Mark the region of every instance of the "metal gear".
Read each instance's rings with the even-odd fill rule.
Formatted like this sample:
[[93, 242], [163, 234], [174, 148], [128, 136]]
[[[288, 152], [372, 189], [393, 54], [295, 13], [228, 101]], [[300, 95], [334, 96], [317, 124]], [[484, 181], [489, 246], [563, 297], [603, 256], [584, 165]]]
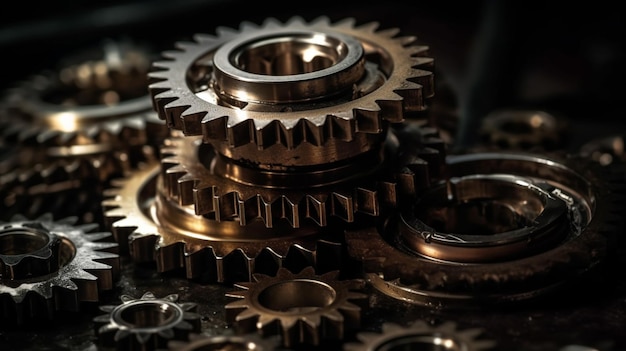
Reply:
[[[526, 205], [503, 202], [488, 192], [489, 186], [483, 184], [467, 190], [468, 202], [463, 204], [461, 190], [454, 190], [454, 185], [444, 181], [438, 186], [445, 190], [431, 197], [424, 196], [427, 201], [390, 218], [378, 228], [360, 229], [346, 232], [346, 239], [349, 255], [362, 262], [365, 273], [376, 288], [391, 296], [418, 304], [449, 306], [472, 301], [473, 306], [531, 299], [553, 291], [601, 265], [611, 254], [611, 249], [622, 224], [618, 203], [623, 196], [614, 184], [610, 170], [579, 156], [539, 155], [519, 152], [497, 153], [478, 152], [448, 156], [446, 173], [449, 178], [484, 174], [487, 169], [489, 175], [504, 174], [518, 176], [549, 184], [551, 196], [567, 205], [566, 227], [557, 212], [543, 219], [539, 219], [541, 211], [524, 213], [533, 221], [527, 222], [514, 211], [520, 210], [529, 211], [534, 205], [529, 197]], [[521, 247], [512, 246], [514, 234], [528, 238]], [[447, 255], [463, 254], [463, 258], [482, 256], [479, 261], [469, 262], [456, 256], [442, 257], [443, 252]], [[478, 227], [477, 231], [464, 236], [454, 234], [472, 227]], [[495, 245], [498, 238], [505, 240], [505, 247]], [[493, 221], [481, 225], [481, 220], [492, 216]], [[419, 249], [406, 240], [418, 240]], [[528, 189], [525, 184], [519, 183], [520, 187]]]
[[366, 332], [358, 333], [357, 338], [361, 341], [357, 343], [346, 343], [343, 348], [344, 351], [365, 351], [388, 350], [416, 350], [421, 349], [454, 350], [472, 351], [495, 350], [496, 343], [492, 340], [480, 339], [479, 336], [485, 332], [481, 329], [469, 329], [459, 330], [454, 322], [445, 322], [435, 326], [431, 325], [426, 322], [421, 320], [417, 320], [405, 327], [394, 323], [383, 323], [381, 333]]
[[162, 171], [158, 162], [135, 171], [126, 178], [115, 180], [112, 188], [107, 190], [103, 204], [107, 225], [112, 231], [116, 240], [136, 262], [156, 262], [158, 271], [163, 272], [184, 268], [188, 278], [219, 282], [250, 281], [254, 272], [274, 274], [279, 267], [288, 267], [296, 269], [311, 265], [322, 271], [338, 269], [342, 261], [342, 234], [340, 230], [328, 229], [322, 230], [317, 226], [304, 226], [296, 229], [281, 223], [270, 229], [258, 221], [243, 227], [236, 221], [217, 221], [195, 214], [192, 208], [180, 205], [165, 194], [161, 175]]
[[118, 350], [148, 351], [165, 348], [170, 340], [187, 340], [190, 333], [199, 333], [201, 328], [201, 316], [196, 313], [197, 304], [186, 302], [178, 302], [178, 295], [171, 294], [159, 299], [151, 292], [146, 292], [139, 299], [125, 294], [120, 297], [122, 303], [118, 305], [104, 305], [99, 307], [105, 314], [94, 318], [95, 331], [100, 345]]
[[[214, 150], [210, 144], [203, 143], [201, 138], [190, 136], [171, 137], [167, 139], [161, 152], [162, 156], [164, 186], [169, 197], [183, 206], [192, 205], [197, 215], [209, 215], [217, 221], [234, 220], [245, 226], [259, 218], [269, 229], [285, 219], [294, 229], [306, 225], [303, 220], [308, 219], [320, 226], [327, 226], [330, 217], [337, 217], [349, 223], [354, 221], [358, 213], [376, 217], [386, 208], [398, 206], [403, 197], [408, 197], [427, 187], [430, 181], [440, 175], [440, 170], [445, 158], [445, 146], [435, 130], [424, 128], [398, 128], [390, 132], [387, 143], [386, 156], [367, 154], [349, 163], [331, 164], [321, 164], [316, 167], [286, 171], [263, 171], [227, 160]], [[379, 160], [377, 166], [371, 164], [374, 158]]]
[[212, 336], [200, 334], [193, 334], [189, 335], [189, 341], [170, 341], [167, 348], [172, 351], [207, 351], [216, 350], [214, 351], [225, 350], [252, 351], [277, 351], [280, 344], [280, 340], [278, 336], [262, 337], [256, 333], [241, 335], [222, 335]]
[[308, 267], [295, 274], [284, 268], [279, 269], [275, 277], [259, 274], [254, 275], [254, 282], [245, 282], [234, 285], [244, 290], [229, 292], [227, 296], [240, 299], [225, 305], [227, 323], [234, 325], [238, 333], [248, 333], [256, 330], [263, 335], [281, 334], [283, 347], [291, 347], [298, 344], [308, 344], [317, 345], [323, 340], [342, 339], [346, 331], [355, 329], [360, 326], [361, 307], [350, 301], [367, 299], [368, 295], [352, 290], [363, 289], [365, 282], [359, 279], [345, 280], [338, 280], [338, 270], [316, 276], [313, 267]]
[[[396, 37], [397, 29], [377, 30], [378, 23], [369, 23], [356, 27], [352, 17], [333, 24], [327, 17], [320, 17], [308, 23], [300, 17], [294, 17], [283, 23], [270, 17], [261, 25], [245, 22], [237, 29], [219, 27], [216, 35], [196, 35], [193, 42], [182, 42], [177, 45], [178, 50], [165, 52], [163, 61], [154, 61], [149, 86], [155, 109], [171, 128], [182, 130], [187, 135], [204, 135], [204, 142], [211, 143], [219, 153], [234, 160], [289, 166], [317, 165], [316, 155], [324, 155], [324, 162], [346, 159], [378, 147], [383, 138], [387, 122], [396, 123], [403, 121], [406, 113], [425, 109], [425, 100], [433, 95], [433, 74], [428, 70], [434, 61], [427, 56], [428, 47], [415, 45], [415, 37]], [[258, 162], [258, 157], [266, 158], [272, 155], [273, 162]], [[258, 154], [257, 149], [276, 150]]]
[[0, 222], [0, 265], [1, 269], [0, 276], [0, 313], [3, 322], [22, 324], [37, 319], [52, 319], [58, 311], [79, 311], [82, 302], [98, 302], [100, 292], [112, 289], [119, 274], [119, 256], [115, 253], [118, 244], [104, 241], [112, 234], [92, 232], [98, 225], [75, 225], [76, 218], [70, 217], [55, 221], [49, 214], [31, 220], [16, 215], [11, 222]]

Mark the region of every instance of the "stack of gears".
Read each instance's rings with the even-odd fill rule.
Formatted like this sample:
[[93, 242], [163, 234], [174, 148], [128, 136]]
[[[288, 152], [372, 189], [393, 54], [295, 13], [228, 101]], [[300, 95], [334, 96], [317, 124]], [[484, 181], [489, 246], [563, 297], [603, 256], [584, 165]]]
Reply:
[[[236, 29], [218, 27], [215, 35], [197, 35], [151, 62], [151, 67], [133, 65], [118, 45], [104, 56], [109, 59], [57, 77], [30, 81], [10, 93], [2, 115], [4, 144], [2, 192], [6, 208], [20, 215], [5, 219], [0, 234], [2, 316], [25, 325], [31, 318], [53, 318], [61, 310], [80, 310], [82, 301], [100, 302], [99, 292], [114, 290], [121, 259], [127, 257], [135, 264], [153, 263], [159, 273], [182, 272], [189, 281], [234, 286], [226, 295], [234, 300], [224, 306], [226, 323], [233, 328], [220, 333], [205, 333], [195, 302], [179, 302], [177, 293], [158, 298], [150, 291], [138, 297], [121, 295], [121, 304], [99, 306], [105, 314], [93, 318], [98, 347], [125, 350], [215, 350], [220, 349], [277, 350], [333, 344], [344, 350], [449, 349], [492, 350], [496, 343], [481, 336], [482, 329], [458, 330], [454, 321], [436, 325], [419, 320], [405, 326], [385, 322], [378, 331], [360, 329], [362, 312], [371, 307], [366, 288], [411, 305], [441, 308], [511, 303], [547, 295], [599, 267], [609, 256], [620, 227], [614, 203], [619, 195], [613, 185], [615, 169], [581, 156], [484, 151], [451, 154], [428, 113], [434, 92], [434, 65], [426, 46], [418, 45], [415, 36], [399, 36], [397, 29], [379, 30], [377, 22], [357, 26], [352, 18], [333, 23], [326, 16], [308, 22], [296, 16], [283, 23], [271, 18], [260, 24], [244, 22]], [[73, 200], [83, 211], [67, 218], [43, 205], [32, 206], [34, 197], [38, 203]], [[146, 89], [129, 92], [130, 82], [143, 82]], [[69, 108], [66, 96], [71, 95], [73, 105], [89, 105]], [[34, 191], [33, 182], [41, 182], [41, 192]], [[89, 208], [96, 196], [99, 210]], [[68, 78], [75, 89], [67, 95]], [[90, 233], [99, 225], [104, 233]]]

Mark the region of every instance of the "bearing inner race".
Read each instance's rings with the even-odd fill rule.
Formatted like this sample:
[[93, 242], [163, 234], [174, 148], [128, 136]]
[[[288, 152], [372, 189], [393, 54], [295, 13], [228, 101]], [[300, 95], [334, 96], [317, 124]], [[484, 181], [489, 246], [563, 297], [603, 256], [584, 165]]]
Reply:
[[287, 103], [315, 100], [349, 90], [362, 77], [365, 70], [364, 51], [359, 41], [349, 36], [338, 33], [327, 33], [311, 31], [287, 30], [263, 35], [253, 34], [234, 39], [221, 46], [215, 53], [213, 60], [215, 84], [219, 93], [232, 99], [244, 102]]

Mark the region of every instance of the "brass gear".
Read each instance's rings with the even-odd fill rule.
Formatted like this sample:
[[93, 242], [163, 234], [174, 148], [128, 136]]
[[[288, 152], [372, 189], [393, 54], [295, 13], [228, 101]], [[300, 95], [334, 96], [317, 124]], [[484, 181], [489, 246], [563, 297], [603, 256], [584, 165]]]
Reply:
[[[494, 235], [478, 236], [468, 241], [461, 240], [450, 231], [416, 226], [414, 220], [407, 220], [407, 211], [389, 219], [378, 227], [353, 230], [346, 233], [346, 241], [349, 255], [361, 262], [369, 280], [378, 289], [391, 296], [418, 304], [450, 306], [494, 304], [533, 299], [552, 292], [602, 265], [608, 258], [623, 224], [617, 203], [624, 197], [613, 181], [621, 181], [618, 169], [613, 175], [610, 170], [582, 157], [573, 155], [538, 155], [520, 152], [490, 153], [486, 151], [448, 156], [446, 171], [448, 177], [482, 174], [504, 174], [521, 176], [548, 183], [553, 187], [551, 195], [566, 202], [568, 210], [567, 232], [565, 237], [560, 236], [560, 216], [555, 216], [547, 225], [555, 235], [548, 244], [535, 245], [543, 235], [540, 230], [527, 232], [528, 244], [521, 255], [504, 256], [485, 261], [472, 262], [443, 259], [433, 253], [440, 249], [437, 245], [447, 246], [449, 250], [477, 250], [472, 255], [500, 253], [501, 248], [481, 243], [479, 238], [491, 238], [486, 241], [492, 243], [501, 235], [519, 234], [529, 228], [512, 229], [508, 232], [495, 230]], [[421, 252], [416, 252], [415, 246], [406, 245], [406, 231], [416, 233], [421, 231], [430, 235], [423, 236]], [[463, 220], [452, 216], [446, 219], [444, 207], [438, 211], [421, 213], [427, 219], [442, 218], [448, 225]], [[494, 207], [484, 210], [488, 213], [500, 213], [500, 218], [507, 218], [503, 212]], [[432, 203], [432, 209], [436, 210], [441, 204]], [[477, 193], [485, 189], [476, 186]], [[483, 228], [483, 234], [493, 229]], [[528, 228], [538, 225], [539, 220]]]
[[112, 234], [93, 232], [97, 225], [75, 225], [76, 218], [70, 217], [54, 221], [50, 215], [44, 215], [31, 220], [16, 215], [11, 222], [0, 222], [0, 239], [1, 243], [0, 264], [2, 271], [0, 277], [0, 296], [3, 302], [0, 306], [0, 313], [3, 321], [20, 324], [39, 319], [51, 319], [60, 311], [79, 311], [83, 302], [98, 302], [100, 292], [112, 289], [119, 273], [119, 256], [115, 253], [118, 244], [104, 241]]
[[120, 297], [122, 303], [118, 305], [104, 305], [99, 307], [105, 314], [94, 318], [95, 331], [100, 345], [109, 348], [113, 347], [117, 350], [149, 350], [164, 349], [170, 340], [186, 340], [191, 333], [199, 333], [201, 328], [201, 316], [196, 313], [197, 304], [186, 302], [178, 302], [178, 294], [171, 294], [158, 299], [152, 292], [146, 292], [139, 299], [125, 294]]
[[[219, 27], [216, 35], [196, 35], [193, 42], [178, 43], [177, 50], [163, 53], [164, 60], [154, 62], [149, 85], [155, 109], [171, 128], [182, 130], [187, 135], [203, 135], [205, 142], [212, 144], [219, 153], [231, 159], [286, 166], [318, 164], [314, 155], [325, 155], [325, 162], [346, 159], [378, 146], [382, 140], [387, 122], [396, 123], [403, 121], [406, 113], [425, 109], [425, 100], [433, 95], [433, 74], [428, 70], [434, 61], [427, 56], [428, 47], [415, 45], [415, 37], [396, 37], [398, 29], [377, 30], [378, 24], [373, 22], [356, 27], [352, 17], [333, 24], [327, 17], [320, 17], [308, 23], [300, 17], [294, 17], [283, 23], [271, 17], [261, 25], [245, 22], [237, 29]], [[272, 152], [257, 153], [257, 149], [276, 150]], [[274, 161], [267, 162], [271, 154]]]
[[184, 268], [187, 278], [219, 282], [249, 281], [255, 272], [274, 274], [279, 267], [285, 266], [295, 269], [314, 264], [321, 272], [336, 269], [342, 264], [342, 233], [331, 229], [321, 230], [316, 226], [305, 226], [296, 229], [281, 223], [270, 229], [258, 222], [243, 226], [234, 221], [217, 221], [195, 214], [190, 206], [181, 206], [164, 194], [159, 163], [155, 162], [131, 173], [125, 178], [115, 180], [112, 187], [107, 190], [102, 205], [105, 210], [105, 219], [117, 242], [137, 262], [156, 262], [158, 272], [164, 272]]
[[245, 226], [259, 218], [268, 229], [285, 220], [295, 229], [305, 224], [303, 220], [308, 219], [320, 226], [327, 226], [330, 217], [337, 217], [348, 223], [354, 222], [358, 214], [377, 216], [387, 208], [397, 207], [400, 202], [427, 187], [430, 181], [440, 176], [445, 157], [445, 144], [438, 136], [437, 131], [426, 127], [398, 127], [389, 131], [384, 155], [366, 154], [347, 163], [331, 164], [321, 164], [314, 168], [297, 169], [283, 172], [277, 170], [265, 171], [234, 162], [223, 157], [209, 144], [203, 143], [201, 137], [187, 136], [173, 136], [167, 139], [161, 152], [162, 156], [164, 186], [170, 198], [182, 205], [192, 205], [197, 215], [209, 215], [217, 221], [234, 220]]
[[478, 338], [485, 332], [481, 329], [458, 329], [456, 323], [452, 322], [445, 322], [438, 325], [431, 325], [426, 322], [421, 320], [417, 320], [406, 326], [402, 326], [394, 323], [384, 323], [382, 326], [382, 332], [378, 333], [370, 332], [362, 332], [357, 335], [359, 342], [347, 343], [343, 346], [343, 351], [367, 351], [401, 349], [411, 350], [424, 349], [457, 350], [472, 351], [495, 350], [496, 341]]
[[228, 292], [227, 296], [240, 299], [225, 305], [227, 323], [234, 325], [238, 333], [248, 333], [256, 330], [263, 335], [281, 334], [283, 347], [291, 347], [298, 344], [319, 345], [322, 340], [341, 340], [346, 332], [360, 327], [361, 307], [350, 301], [367, 299], [368, 295], [354, 291], [364, 287], [364, 281], [358, 279], [346, 280], [338, 280], [338, 270], [316, 276], [313, 267], [308, 267], [297, 273], [292, 273], [284, 268], [279, 269], [275, 277], [258, 274], [254, 274], [254, 281], [234, 284], [243, 290]]

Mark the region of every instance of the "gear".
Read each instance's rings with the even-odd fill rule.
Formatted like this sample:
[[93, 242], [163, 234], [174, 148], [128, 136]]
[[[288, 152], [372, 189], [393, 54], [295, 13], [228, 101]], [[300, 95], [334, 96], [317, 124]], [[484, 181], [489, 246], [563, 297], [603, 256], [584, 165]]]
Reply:
[[[354, 19], [348, 19], [332, 24], [326, 16], [307, 23], [297, 16], [284, 23], [270, 17], [261, 26], [244, 21], [238, 30], [220, 27], [216, 36], [196, 34], [194, 42], [178, 43], [178, 51], [170, 51], [163, 54], [165, 60], [154, 62], [149, 86], [155, 109], [171, 128], [182, 130], [187, 135], [203, 135], [205, 142], [212, 144], [218, 153], [235, 160], [259, 163], [257, 157], [275, 156], [274, 164], [289, 166], [317, 165], [316, 155], [324, 155], [325, 162], [347, 159], [379, 146], [386, 129], [385, 122], [397, 123], [402, 121], [406, 113], [425, 109], [425, 101], [433, 95], [433, 73], [428, 70], [434, 61], [427, 56], [428, 47], [415, 45], [415, 37], [396, 37], [397, 29], [377, 30], [378, 23], [369, 23], [355, 28]], [[257, 149], [276, 150], [269, 153], [257, 153]]]
[[44, 318], [52, 319], [58, 311], [79, 311], [82, 302], [98, 302], [100, 291], [111, 290], [119, 274], [119, 257], [115, 252], [118, 244], [103, 241], [110, 237], [111, 233], [91, 233], [96, 225], [74, 225], [76, 218], [69, 217], [55, 222], [50, 215], [44, 215], [32, 220], [17, 216], [10, 222], [0, 223], [0, 239], [1, 243], [0, 262], [0, 296], [3, 302], [0, 306], [0, 313], [2, 320], [22, 324], [32, 320]]
[[228, 350], [251, 351], [273, 351], [278, 350], [280, 340], [278, 336], [272, 336], [264, 338], [255, 333], [241, 335], [223, 335], [213, 336], [198, 334], [193, 334], [189, 335], [189, 341], [170, 341], [167, 348], [172, 351]]
[[295, 274], [284, 268], [279, 269], [275, 277], [258, 274], [254, 274], [254, 282], [236, 284], [236, 286], [245, 290], [229, 292], [227, 296], [240, 299], [225, 305], [227, 323], [232, 324], [240, 334], [258, 330], [262, 335], [280, 333], [284, 347], [289, 347], [302, 343], [318, 345], [322, 339], [342, 339], [346, 331], [360, 327], [361, 308], [349, 300], [367, 299], [367, 295], [352, 290], [364, 288], [364, 281], [356, 279], [342, 281], [338, 279], [338, 271], [329, 272], [322, 275], [316, 275], [313, 267], [308, 267]]
[[163, 272], [184, 268], [188, 278], [220, 282], [231, 282], [252, 279], [251, 275], [256, 272], [272, 274], [280, 267], [299, 268], [314, 264], [320, 272], [336, 269], [342, 264], [342, 233], [330, 229], [322, 230], [316, 226], [305, 226], [295, 229], [281, 223], [270, 230], [258, 221], [245, 226], [233, 221], [219, 222], [196, 214], [187, 206], [181, 206], [164, 194], [159, 163], [154, 163], [135, 171], [128, 177], [114, 181], [114, 186], [107, 190], [103, 206], [108, 227], [112, 230], [116, 240], [127, 251], [136, 262], [156, 262], [158, 271]]
[[[367, 154], [346, 164], [321, 164], [316, 167], [286, 171], [264, 171], [229, 161], [214, 151], [212, 145], [203, 143], [200, 137], [172, 137], [163, 142], [166, 146], [162, 149], [163, 177], [168, 196], [182, 205], [193, 205], [196, 214], [209, 215], [217, 221], [236, 220], [242, 225], [246, 225], [256, 219], [261, 219], [265, 226], [271, 228], [284, 218], [294, 229], [304, 225], [304, 219], [309, 219], [321, 226], [327, 226], [328, 218], [337, 217], [348, 223], [353, 222], [358, 213], [377, 217], [384, 208], [396, 207], [403, 197], [408, 197], [427, 187], [431, 179], [440, 176], [445, 154], [445, 146], [435, 130], [424, 128], [397, 128], [390, 132], [387, 143], [386, 156]], [[380, 160], [378, 166], [372, 166], [372, 159]]]
[[413, 350], [422, 349], [459, 350], [470, 351], [495, 350], [496, 341], [483, 339], [478, 338], [484, 331], [480, 329], [471, 329], [459, 330], [454, 322], [445, 322], [436, 326], [432, 326], [424, 321], [418, 319], [405, 327], [394, 323], [384, 323], [382, 326], [382, 333], [363, 332], [358, 334], [359, 343], [348, 343], [344, 345], [343, 351], [361, 351], [399, 349]]
[[170, 340], [186, 340], [191, 333], [199, 333], [201, 328], [201, 316], [196, 313], [197, 303], [178, 303], [178, 295], [174, 294], [168, 295], [162, 298], [156, 298], [152, 292], [146, 292], [138, 299], [124, 294], [120, 298], [122, 303], [118, 305], [105, 305], [99, 308], [106, 313], [93, 319], [99, 343], [105, 347], [114, 347], [118, 350], [140, 350], [145, 351], [165, 348]]
[[[610, 256], [616, 233], [621, 229], [621, 221], [617, 203], [623, 196], [614, 185], [610, 170], [577, 156], [564, 157], [521, 153], [479, 153], [448, 156], [446, 171], [449, 177], [460, 177], [483, 174], [487, 170], [493, 175], [504, 174], [524, 177], [551, 185], [550, 196], [564, 202], [567, 207], [567, 234], [561, 237], [563, 223], [556, 214], [527, 224], [538, 228], [529, 232], [521, 217], [514, 214], [515, 210], [530, 210], [533, 200], [524, 206], [502, 203], [485, 193], [486, 186], [478, 185], [467, 191], [483, 202], [470, 209], [471, 201], [462, 205], [453, 203], [457, 194], [423, 197], [429, 201], [389, 219], [378, 228], [361, 229], [347, 232], [346, 239], [349, 255], [362, 262], [365, 272], [377, 288], [390, 295], [419, 304], [430, 304], [440, 296], [443, 303], [469, 301], [488, 304], [531, 299], [553, 291], [599, 266]], [[518, 251], [501, 251], [501, 247], [491, 246], [499, 236], [513, 238], [505, 230], [512, 227], [509, 232], [528, 237], [527, 244]], [[467, 262], [458, 258], [444, 258], [432, 252], [455, 254], [463, 250], [483, 251], [480, 256], [491, 256], [492, 261]], [[415, 232], [427, 233], [419, 249], [406, 243], [408, 232], [415, 241]], [[479, 232], [468, 235], [467, 242], [452, 234], [478, 225]], [[442, 219], [441, 223], [427, 222], [432, 228], [416, 226], [416, 220], [406, 220], [413, 215], [424, 220]], [[479, 227], [481, 218], [486, 219], [490, 214], [496, 219], [493, 227]], [[440, 240], [447, 237], [456, 239], [450, 241]], [[440, 184], [450, 189], [451, 184]], [[487, 242], [480, 242], [481, 238], [487, 238]]]

